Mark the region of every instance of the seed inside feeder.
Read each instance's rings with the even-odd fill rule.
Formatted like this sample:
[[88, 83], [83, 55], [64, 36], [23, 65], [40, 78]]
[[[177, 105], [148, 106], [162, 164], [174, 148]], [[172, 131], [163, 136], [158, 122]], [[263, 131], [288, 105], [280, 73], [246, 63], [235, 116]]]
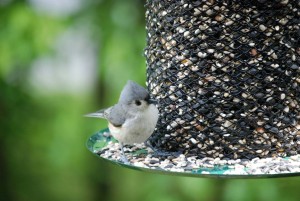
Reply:
[[296, 0], [270, 1], [244, 1], [234, 0], [229, 3], [225, 1], [204, 1], [148, 0], [146, 16], [147, 26], [147, 47], [145, 53], [147, 61], [147, 77], [148, 87], [151, 95], [159, 101], [160, 117], [158, 121], [157, 128], [150, 140], [155, 147], [167, 151], [178, 151], [200, 158], [204, 157], [238, 159], [264, 158], [274, 156], [288, 156], [300, 153], [300, 144], [295, 142], [295, 134], [300, 132], [298, 127], [300, 120], [300, 71], [299, 24], [297, 18], [299, 12], [299, 6]]

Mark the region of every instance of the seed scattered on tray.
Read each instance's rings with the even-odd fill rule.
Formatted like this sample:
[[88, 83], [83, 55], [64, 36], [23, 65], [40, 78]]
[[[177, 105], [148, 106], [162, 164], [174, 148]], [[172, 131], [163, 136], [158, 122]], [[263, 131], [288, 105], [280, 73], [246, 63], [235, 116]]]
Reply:
[[[210, 174], [210, 170], [217, 168], [223, 168], [223, 174], [232, 175], [248, 175], [271, 174], [296, 173], [300, 173], [300, 155], [295, 155], [288, 158], [274, 157], [270, 157], [262, 159], [258, 158], [248, 159], [226, 159], [205, 157], [203, 158], [199, 158], [195, 156], [187, 156], [183, 154], [176, 156], [168, 156], [163, 157], [155, 156], [151, 149], [146, 147], [142, 143], [125, 147], [125, 153], [131, 165], [143, 168], [153, 169], [176, 172]], [[110, 160], [119, 161], [120, 159], [120, 152], [118, 143], [110, 142], [102, 151], [97, 153], [102, 157]], [[136, 154], [134, 153], [140, 150], [145, 150], [148, 152], [144, 154]]]

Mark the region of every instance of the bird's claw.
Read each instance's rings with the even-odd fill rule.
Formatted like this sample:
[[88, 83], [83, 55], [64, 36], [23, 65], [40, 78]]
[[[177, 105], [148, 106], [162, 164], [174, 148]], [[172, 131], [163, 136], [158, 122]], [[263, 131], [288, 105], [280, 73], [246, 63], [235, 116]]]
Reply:
[[181, 156], [182, 152], [178, 151], [179, 152], [167, 152], [159, 150], [155, 149], [157, 150], [154, 150], [153, 154], [154, 156], [167, 157], [171, 156], [175, 157], [179, 157], [180, 154]]

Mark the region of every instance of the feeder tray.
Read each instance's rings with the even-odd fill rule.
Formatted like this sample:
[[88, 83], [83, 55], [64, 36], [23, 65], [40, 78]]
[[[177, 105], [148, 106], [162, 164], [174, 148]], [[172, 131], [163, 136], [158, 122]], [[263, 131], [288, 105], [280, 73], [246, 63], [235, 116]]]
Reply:
[[125, 147], [125, 154], [130, 162], [129, 166], [121, 162], [119, 145], [109, 134], [108, 130], [102, 130], [91, 137], [88, 142], [88, 148], [96, 155], [115, 164], [138, 170], [166, 174], [199, 177], [250, 178], [261, 178], [298, 176], [300, 172], [300, 52], [299, 30], [300, 0], [211, 0], [207, 1], [201, 0], [194, 1], [188, 0], [146, 0], [146, 21], [147, 43], [145, 54], [147, 66], [147, 85], [150, 96], [158, 102], [159, 118], [154, 132], [149, 140], [150, 145], [159, 151], [182, 154], [159, 157], [150, 149], [140, 144]]
[[230, 159], [226, 160], [217, 160], [210, 158], [197, 159], [193, 157], [184, 156], [184, 155], [164, 157], [155, 157], [151, 150], [140, 144], [132, 145], [130, 149], [126, 146], [125, 153], [131, 164], [126, 164], [119, 160], [120, 154], [119, 146], [116, 140], [109, 135], [109, 129], [104, 129], [91, 136], [87, 142], [87, 146], [90, 151], [97, 156], [116, 165], [119, 165], [126, 168], [147, 172], [181, 176], [219, 178], [270, 178], [283, 177], [300, 176], [300, 155], [296, 155], [291, 157], [281, 157], [261, 159], [257, 158], [250, 160], [239, 160], [241, 159], [233, 160]]

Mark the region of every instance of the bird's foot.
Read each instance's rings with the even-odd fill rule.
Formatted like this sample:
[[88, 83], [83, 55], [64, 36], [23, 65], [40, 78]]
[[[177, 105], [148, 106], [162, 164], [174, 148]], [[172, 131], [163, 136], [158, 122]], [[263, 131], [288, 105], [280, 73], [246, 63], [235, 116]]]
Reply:
[[151, 155], [162, 157], [168, 157], [170, 156], [177, 157], [181, 154], [183, 153], [181, 151], [175, 152], [171, 152], [160, 150], [157, 148], [151, 145], [151, 143], [149, 143], [148, 139], [145, 143], [145, 146], [149, 147], [153, 152], [153, 154]]
[[120, 161], [125, 164], [128, 165], [130, 165], [130, 163], [126, 156], [124, 155], [123, 154], [120, 158]]
[[121, 153], [121, 157], [120, 158], [121, 162], [122, 162], [127, 165], [131, 164], [130, 163], [127, 158], [124, 151], [123, 143], [120, 142]]

